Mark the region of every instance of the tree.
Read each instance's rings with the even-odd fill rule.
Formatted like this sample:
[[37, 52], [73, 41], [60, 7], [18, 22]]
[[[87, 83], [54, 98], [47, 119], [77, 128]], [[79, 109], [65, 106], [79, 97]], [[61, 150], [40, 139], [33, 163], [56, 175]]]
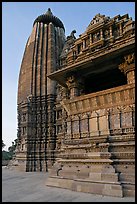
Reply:
[[6, 146], [3, 141], [2, 139], [2, 149]]
[[3, 149], [2, 154], [2, 160], [11, 160], [12, 159], [12, 155], [7, 151], [4, 151]]
[[14, 155], [17, 143], [17, 139], [15, 139], [14, 142], [13, 141], [11, 146], [9, 146], [8, 150], [11, 156], [13, 157], [13, 155]]
[[[2, 160], [8, 160], [12, 159], [12, 156], [8, 151], [2, 150]], [[6, 146], [4, 142], [3, 141], [2, 139], [2, 149]]]

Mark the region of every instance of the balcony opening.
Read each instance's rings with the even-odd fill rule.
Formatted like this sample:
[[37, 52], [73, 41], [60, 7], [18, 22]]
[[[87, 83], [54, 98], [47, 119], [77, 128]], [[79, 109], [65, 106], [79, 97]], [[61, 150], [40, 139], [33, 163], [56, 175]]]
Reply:
[[93, 93], [96, 92], [108, 89], [127, 84], [127, 79], [125, 75], [118, 69], [112, 69], [114, 70], [109, 70], [102, 73], [89, 76], [85, 79], [85, 94]]

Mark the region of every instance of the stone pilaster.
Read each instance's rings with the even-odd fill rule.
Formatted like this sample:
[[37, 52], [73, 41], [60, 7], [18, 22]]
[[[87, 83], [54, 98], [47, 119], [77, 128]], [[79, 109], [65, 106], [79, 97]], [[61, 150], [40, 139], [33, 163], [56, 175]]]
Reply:
[[49, 161], [48, 162], [48, 166], [49, 168], [53, 165], [54, 159], [55, 142], [55, 126], [54, 128], [55, 118], [54, 103], [54, 95], [48, 95], [47, 98], [47, 108], [48, 106], [47, 110], [48, 118], [47, 116], [48, 122], [48, 130], [47, 134], [48, 140], [47, 152], [47, 156]]
[[127, 77], [127, 82], [128, 84], [135, 83], [135, 57], [133, 52], [132, 54], [126, 55], [124, 58], [124, 62], [119, 65], [119, 69], [123, 72], [124, 72], [124, 73]]

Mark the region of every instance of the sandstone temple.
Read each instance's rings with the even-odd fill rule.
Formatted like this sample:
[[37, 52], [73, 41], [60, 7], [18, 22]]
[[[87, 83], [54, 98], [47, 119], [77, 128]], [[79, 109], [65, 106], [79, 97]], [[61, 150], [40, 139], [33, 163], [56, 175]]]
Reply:
[[65, 28], [61, 20], [57, 17], [53, 15], [49, 8], [46, 13], [37, 17], [33, 24], [32, 32], [27, 41], [20, 69], [18, 84], [18, 98], [17, 102], [18, 112], [18, 121], [17, 144], [15, 155], [16, 164], [16, 168], [27, 172], [38, 171], [43, 171], [48, 172], [49, 176], [45, 185], [71, 189], [71, 190], [103, 195], [118, 196], [135, 196], [135, 87], [135, 21], [127, 14], [122, 16], [118, 15], [112, 18], [104, 15], [98, 14], [91, 20], [85, 31], [76, 38], [75, 35], [76, 31], [73, 29], [69, 36], [65, 37]]

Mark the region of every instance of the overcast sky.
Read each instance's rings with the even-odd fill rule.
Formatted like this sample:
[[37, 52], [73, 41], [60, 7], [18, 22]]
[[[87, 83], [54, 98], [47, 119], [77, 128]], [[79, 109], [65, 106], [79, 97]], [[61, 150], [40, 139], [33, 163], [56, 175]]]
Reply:
[[37, 16], [44, 14], [50, 7], [53, 14], [59, 18], [63, 22], [65, 29], [65, 33], [67, 37], [73, 29], [77, 30], [75, 36], [77, 37], [86, 30], [87, 27], [95, 15], [99, 13], [108, 16], [113, 17], [119, 14], [122, 15], [128, 13], [130, 18], [131, 16], [134, 21], [135, 17], [135, 2], [2, 2], [2, 139], [6, 145], [5, 150], [9, 149], [8, 148], [17, 137], [17, 96], [18, 78], [23, 55], [26, 43], [28, 38], [31, 33], [33, 23]]

